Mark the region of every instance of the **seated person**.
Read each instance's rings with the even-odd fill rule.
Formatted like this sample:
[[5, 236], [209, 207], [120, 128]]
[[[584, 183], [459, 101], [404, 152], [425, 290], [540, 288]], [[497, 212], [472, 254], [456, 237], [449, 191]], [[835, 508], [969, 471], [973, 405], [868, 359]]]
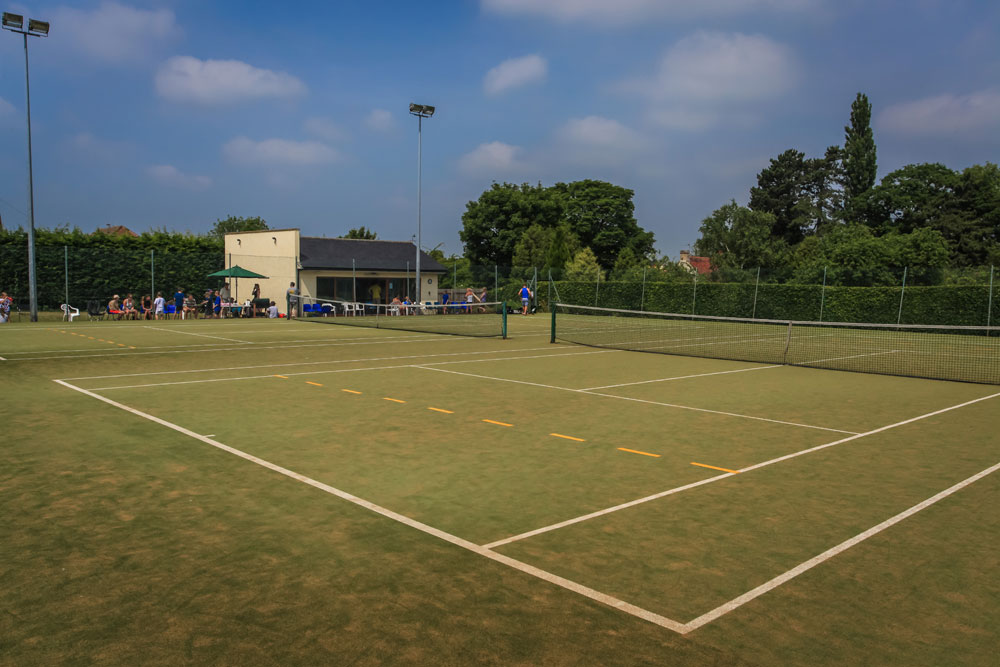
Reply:
[[197, 304], [195, 298], [189, 293], [185, 298], [183, 304], [182, 319], [186, 319], [187, 317], [196, 318], [197, 316]]
[[267, 317], [273, 319], [278, 318], [279, 316], [277, 305], [274, 301], [270, 301], [270, 305], [267, 309]]
[[138, 311], [135, 305], [135, 302], [132, 294], [128, 294], [124, 300], [122, 306], [122, 311], [127, 319], [136, 319], [138, 316]]
[[116, 319], [121, 319], [123, 312], [120, 306], [119, 299], [119, 295], [115, 294], [109, 302], [107, 307], [109, 315], [114, 315]]

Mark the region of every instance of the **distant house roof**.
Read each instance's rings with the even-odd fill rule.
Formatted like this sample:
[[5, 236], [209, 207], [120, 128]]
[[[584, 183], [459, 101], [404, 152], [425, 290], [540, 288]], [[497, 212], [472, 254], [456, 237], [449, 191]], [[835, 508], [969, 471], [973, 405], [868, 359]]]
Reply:
[[109, 235], [138, 237], [140, 235], [122, 225], [112, 225], [102, 228], [98, 228], [95, 232]]
[[704, 275], [712, 273], [711, 261], [709, 257], [699, 256], [689, 256], [689, 263], [699, 274]]
[[[385, 270], [396, 271], [415, 270], [415, 249], [413, 243], [407, 242], [310, 237], [302, 236], [300, 240], [300, 258], [302, 269], [309, 270], [349, 270], [353, 267], [359, 270]], [[448, 270], [424, 252], [421, 252], [421, 271], [431, 273], [443, 273]]]

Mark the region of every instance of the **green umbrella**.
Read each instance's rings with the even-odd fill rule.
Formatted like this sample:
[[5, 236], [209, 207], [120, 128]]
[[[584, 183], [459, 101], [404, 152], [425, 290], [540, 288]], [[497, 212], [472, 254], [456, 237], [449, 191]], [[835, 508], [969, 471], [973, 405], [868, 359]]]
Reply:
[[233, 266], [213, 273], [208, 274], [208, 277], [219, 277], [232, 278], [236, 279], [236, 283], [234, 292], [237, 303], [239, 303], [238, 296], [238, 278], [267, 278], [269, 277], [246, 269], [234, 264]]

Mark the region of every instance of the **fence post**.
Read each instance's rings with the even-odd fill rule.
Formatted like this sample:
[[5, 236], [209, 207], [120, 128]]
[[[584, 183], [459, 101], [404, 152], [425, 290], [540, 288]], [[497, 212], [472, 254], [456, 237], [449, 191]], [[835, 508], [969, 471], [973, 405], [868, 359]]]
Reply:
[[594, 306], [597, 307], [598, 305], [601, 271], [599, 267], [597, 269], [596, 278], [595, 295], [595, 299]]
[[986, 326], [989, 327], [991, 321], [992, 303], [993, 287], [994, 267], [995, 266], [991, 265], [990, 274], [989, 289], [988, 306], [987, 313]]
[[495, 263], [494, 272], [494, 281], [495, 285], [494, 290], [494, 298], [498, 301], [500, 297], [498, 287], [498, 267]]
[[827, 274], [827, 268], [828, 267], [824, 266], [823, 283], [821, 294], [821, 301], [819, 317], [819, 321], [823, 323], [823, 313], [825, 301], [825, 293]]
[[65, 302], [63, 302], [67, 304], [67, 307], [70, 302], [69, 297], [69, 290], [68, 267], [68, 246], [64, 246], [64, 266], [65, 288]]
[[753, 303], [752, 315], [752, 319], [755, 319], [756, 306], [759, 284], [760, 271], [760, 267], [758, 267], [756, 279], [754, 296]]
[[352, 257], [352, 299], [355, 304], [357, 303], [356, 282], [356, 259]]
[[898, 314], [897, 319], [897, 325], [899, 325], [901, 321], [901, 315], [903, 304], [904, 297], [905, 293], [906, 280], [908, 267], [904, 267], [904, 271], [900, 299]]
[[156, 295], [155, 286], [155, 249], [151, 249], [151, 295], [154, 299]]
[[694, 275], [693, 288], [692, 311], [692, 315], [696, 315], [696, 303], [697, 285], [697, 281], [698, 275], [696, 271]]
[[644, 295], [646, 279], [646, 273], [648, 267], [644, 266], [643, 271], [643, 278], [641, 294], [640, 307], [640, 311], [644, 311]]

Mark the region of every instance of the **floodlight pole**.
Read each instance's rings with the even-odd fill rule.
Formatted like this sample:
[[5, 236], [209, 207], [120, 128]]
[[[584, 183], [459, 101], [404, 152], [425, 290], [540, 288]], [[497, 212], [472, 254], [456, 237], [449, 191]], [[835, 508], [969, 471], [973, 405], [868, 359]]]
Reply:
[[427, 105], [410, 104], [409, 109], [410, 114], [418, 117], [418, 222], [417, 241], [415, 250], [416, 254], [415, 270], [416, 288], [417, 292], [415, 297], [418, 304], [423, 302], [422, 294], [421, 273], [422, 214], [422, 119], [431, 117], [435, 111], [435, 107]]
[[30, 321], [37, 322], [38, 316], [35, 246], [33, 187], [33, 172], [31, 126], [30, 101], [30, 87], [28, 49], [28, 36], [42, 37], [47, 35], [48, 24], [44, 24], [46, 33], [31, 32], [34, 26], [30, 21], [28, 31], [5, 24], [2, 29], [21, 34], [23, 38], [25, 59], [27, 130], [28, 163], [29, 175], [29, 220], [28, 243], [29, 286]]

